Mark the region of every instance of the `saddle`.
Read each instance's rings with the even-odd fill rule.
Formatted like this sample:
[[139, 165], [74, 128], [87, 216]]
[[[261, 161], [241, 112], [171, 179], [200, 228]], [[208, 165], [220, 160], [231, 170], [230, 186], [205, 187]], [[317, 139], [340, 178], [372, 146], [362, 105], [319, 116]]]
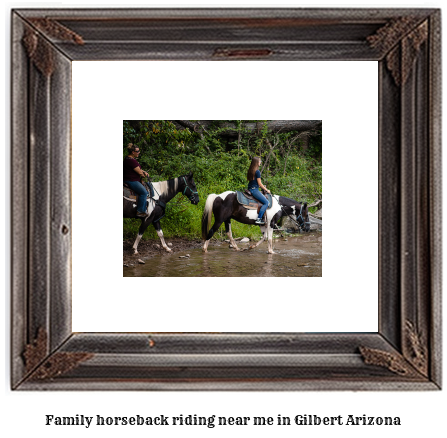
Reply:
[[[159, 199], [151, 198], [150, 193], [151, 195], [151, 191], [148, 183], [146, 182], [142, 182], [143, 185], [147, 191], [148, 195], [147, 194], [147, 199], [148, 203], [146, 204], [148, 208], [149, 204], [150, 206], [152, 200], [152, 205], [158, 205], [162, 207], [162, 208], [166, 208], [166, 204], [162, 201]], [[123, 182], [123, 196], [124, 198], [136, 203], [138, 202], [138, 194], [135, 193], [127, 184]]]
[[[248, 190], [243, 191], [245, 192], [237, 191], [236, 192], [238, 202], [246, 208], [249, 209], [256, 209], [259, 214], [260, 209], [263, 205], [255, 199]], [[263, 193], [266, 198], [267, 198], [268, 202], [268, 208], [269, 210], [272, 206], [272, 195], [268, 193]]]
[[[123, 197], [136, 202], [138, 201], [138, 194], [137, 194], [129, 187], [127, 183], [123, 182]], [[142, 182], [143, 186], [144, 186], [148, 193], [147, 198], [150, 199], [150, 194], [151, 192], [149, 187], [147, 183], [146, 182]]]

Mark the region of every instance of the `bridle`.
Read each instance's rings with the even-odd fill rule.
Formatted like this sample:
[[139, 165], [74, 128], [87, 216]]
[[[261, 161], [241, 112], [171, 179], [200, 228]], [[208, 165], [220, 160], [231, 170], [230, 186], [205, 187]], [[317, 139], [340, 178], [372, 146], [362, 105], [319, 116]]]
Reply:
[[310, 222], [306, 222], [303, 217], [302, 214], [304, 205], [302, 202], [301, 206], [300, 213], [297, 217], [298, 222], [293, 219], [283, 208], [278, 199], [273, 195], [272, 196], [277, 200], [278, 204], [283, 212], [284, 213], [298, 226], [298, 230], [300, 233], [302, 229], [303, 231], [305, 227], [308, 223], [310, 226]]
[[[183, 195], [187, 197], [190, 201], [192, 203], [194, 199], [194, 196], [199, 193], [198, 192], [194, 192], [188, 185], [186, 181], [186, 179], [183, 175], [182, 179], [183, 178], [185, 185], [185, 187], [182, 193], [183, 193]], [[190, 196], [186, 195], [186, 190], [189, 189], [190, 191]]]
[[[185, 177], [182, 177], [184, 181], [185, 185], [185, 189], [183, 191], [183, 195], [187, 197], [190, 201], [192, 203], [194, 199], [194, 195], [199, 193], [198, 192], [194, 192], [188, 185]], [[166, 203], [165, 203], [159, 199], [157, 200], [156, 201], [157, 205], [161, 206], [164, 211], [166, 207]], [[153, 222], [157, 222], [158, 221], [165, 216], [165, 211], [162, 216], [159, 218], [153, 221]], [[190, 191], [190, 196], [186, 196], [186, 190], [189, 189]], [[154, 191], [160, 196], [154, 187], [153, 186]]]
[[308, 225], [310, 226], [310, 221], [308, 222], [305, 221], [302, 215], [304, 204], [301, 204], [301, 207], [299, 217], [298, 215], [297, 220], [299, 223], [300, 228], [304, 230], [305, 226]]

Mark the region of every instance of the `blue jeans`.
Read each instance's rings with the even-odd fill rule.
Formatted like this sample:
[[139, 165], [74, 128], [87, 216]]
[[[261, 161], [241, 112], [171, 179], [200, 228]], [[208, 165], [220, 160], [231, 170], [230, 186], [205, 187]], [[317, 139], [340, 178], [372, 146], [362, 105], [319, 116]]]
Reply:
[[260, 192], [258, 188], [254, 188], [256, 189], [249, 189], [250, 193], [254, 196], [253, 197], [263, 204], [259, 212], [258, 218], [262, 219], [263, 216], [268, 207], [268, 201], [264, 195]]
[[148, 193], [144, 187], [140, 182], [136, 181], [123, 181], [129, 185], [129, 186], [138, 196], [137, 211], [140, 212], [144, 213], [146, 211], [146, 207], [147, 195]]

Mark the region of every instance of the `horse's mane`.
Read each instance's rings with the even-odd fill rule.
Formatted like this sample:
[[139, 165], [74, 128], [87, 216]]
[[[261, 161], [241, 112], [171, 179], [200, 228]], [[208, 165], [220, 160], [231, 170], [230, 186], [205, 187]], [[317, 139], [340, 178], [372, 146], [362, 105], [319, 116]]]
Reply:
[[178, 186], [178, 178], [172, 178], [174, 179], [164, 180], [165, 181], [152, 182], [152, 186], [153, 185], [155, 190], [158, 194], [159, 196], [168, 195], [172, 195], [177, 192]]
[[176, 177], [161, 181], [152, 181], [151, 180], [152, 184], [167, 183], [171, 183], [182, 178], [188, 178], [189, 176], [189, 174], [184, 174], [186, 175], [181, 175], [177, 177]]
[[179, 177], [177, 178], [171, 178], [166, 180], [156, 181], [151, 181], [153, 185], [154, 184], [158, 184], [167, 182], [177, 180], [175, 179], [181, 178]]
[[164, 181], [152, 182], [154, 188], [160, 196], [167, 195], [172, 198], [177, 193], [179, 185], [180, 179], [184, 177], [186, 181], [190, 176], [190, 174], [186, 174], [178, 177], [172, 178]]
[[290, 202], [291, 205], [299, 204], [303, 205], [307, 205], [307, 203], [302, 201], [298, 201], [287, 197], [281, 196], [282, 199], [287, 201]]

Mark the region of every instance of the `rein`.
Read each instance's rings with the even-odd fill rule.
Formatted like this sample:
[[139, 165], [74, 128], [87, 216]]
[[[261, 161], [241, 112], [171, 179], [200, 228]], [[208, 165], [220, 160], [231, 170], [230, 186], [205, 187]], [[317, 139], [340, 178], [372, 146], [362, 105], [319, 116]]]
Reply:
[[155, 200], [156, 205], [159, 205], [163, 210], [163, 215], [157, 219], [152, 222], [154, 223], [160, 221], [165, 215], [165, 213], [166, 203], [160, 200], [160, 195], [159, 194], [156, 190], [152, 183], [151, 184], [153, 189], [157, 194], [159, 198], [159, 199]]
[[298, 221], [301, 219], [301, 226], [303, 230], [305, 228], [303, 227], [307, 224], [311, 225], [310, 224], [310, 220], [309, 222], [305, 222], [305, 221], [302, 215], [303, 205], [304, 205], [303, 203], [301, 204], [300, 215], [297, 217]]
[[[165, 213], [166, 203], [165, 203], [159, 199], [156, 200], [154, 199], [155, 204], [159, 206], [163, 209], [163, 215], [160, 217], [154, 220], [153, 223], [160, 221], [165, 215]], [[160, 199], [160, 195], [152, 183], [152, 182], [148, 176], [148, 179], [149, 183], [152, 187], [152, 188], [154, 191], [158, 196]]]
[[302, 218], [303, 203], [301, 203], [301, 207], [299, 216], [297, 218], [298, 222], [301, 218], [301, 223], [299, 223], [292, 218], [283, 208], [279, 202], [279, 198], [278, 200], [272, 193], [272, 197], [273, 197], [277, 200], [278, 204], [283, 212], [284, 213], [298, 226], [298, 230], [300, 234], [301, 233], [301, 229], [304, 229], [305, 225], [308, 224], [310, 225], [310, 222], [305, 222], [303, 216]]
[[300, 232], [301, 234], [301, 229], [304, 229], [304, 227], [306, 224], [310, 224], [310, 222], [305, 222], [303, 217], [302, 215], [303, 205], [305, 204], [301, 203], [300, 215], [296, 218], [299, 222], [301, 218], [301, 222], [299, 223], [292, 218], [283, 208], [281, 204], [279, 203], [279, 199], [276, 198], [275, 195], [272, 195], [277, 201], [281, 209], [298, 227], [299, 234]]
[[[185, 177], [182, 177], [184, 181], [185, 185], [185, 188], [182, 193], [185, 196], [192, 202], [195, 194], [198, 194], [198, 192], [194, 192], [188, 185]], [[159, 199], [155, 201], [159, 206], [163, 208], [164, 211], [162, 216], [159, 218], [153, 221], [153, 222], [157, 222], [162, 219], [165, 216], [166, 212], [165, 214], [166, 203], [165, 203]], [[186, 189], [189, 189], [191, 193], [189, 197], [185, 194], [186, 190]], [[152, 186], [154, 190], [160, 198], [160, 196], [153, 185]]]

